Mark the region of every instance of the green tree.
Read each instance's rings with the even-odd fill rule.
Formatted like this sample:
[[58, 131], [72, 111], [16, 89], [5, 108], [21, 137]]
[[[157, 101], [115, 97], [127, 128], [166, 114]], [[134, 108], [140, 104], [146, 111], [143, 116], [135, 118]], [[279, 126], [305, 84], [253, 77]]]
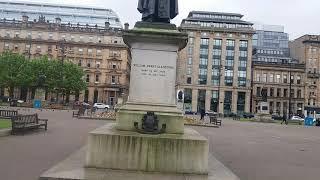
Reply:
[[77, 92], [84, 90], [86, 87], [86, 83], [83, 78], [84, 77], [84, 73], [82, 69], [76, 65], [69, 62], [65, 62], [63, 68], [63, 81], [62, 85], [65, 96], [66, 94], [66, 99], [67, 103], [69, 101], [69, 97], [70, 95], [74, 95]]
[[32, 74], [32, 70], [29, 63], [25, 58], [24, 56], [16, 54], [10, 52], [6, 52], [0, 55], [0, 86], [8, 89], [10, 97], [13, 97], [14, 88], [18, 87], [29, 86], [33, 79], [28, 75]]

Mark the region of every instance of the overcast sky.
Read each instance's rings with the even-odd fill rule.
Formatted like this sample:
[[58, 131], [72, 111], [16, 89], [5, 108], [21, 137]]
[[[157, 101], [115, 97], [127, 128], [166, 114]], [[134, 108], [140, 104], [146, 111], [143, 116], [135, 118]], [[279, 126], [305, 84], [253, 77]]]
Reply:
[[[305, 34], [320, 34], [320, 25], [319, 21], [320, 13], [320, 0], [179, 0], [179, 16], [175, 18], [173, 22], [178, 25], [180, 25], [181, 20], [187, 16], [189, 11], [196, 10], [200, 10], [220, 12], [230, 12], [244, 14], [244, 19], [248, 21], [274, 25], [282, 25], [285, 27], [285, 31], [290, 34], [290, 39], [296, 38]], [[140, 20], [141, 16], [136, 9], [138, 0], [45, 0], [49, 3], [63, 3], [86, 6], [87, 5], [113, 9], [120, 17], [122, 23], [129, 22], [130, 26], [132, 27], [136, 21]], [[43, 2], [43, 0], [23, 0], [26, 1]]]

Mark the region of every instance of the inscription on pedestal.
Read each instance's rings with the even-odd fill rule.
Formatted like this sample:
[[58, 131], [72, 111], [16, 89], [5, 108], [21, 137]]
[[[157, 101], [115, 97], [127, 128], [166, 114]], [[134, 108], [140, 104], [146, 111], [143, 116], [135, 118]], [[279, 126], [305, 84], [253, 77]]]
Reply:
[[146, 49], [143, 47], [138, 47], [141, 49], [132, 49], [133, 60], [131, 68], [130, 90], [129, 97], [129, 101], [135, 103], [163, 104], [170, 105], [175, 105], [176, 63], [177, 55], [176, 51], [169, 51], [167, 50], [159, 51], [151, 49]]
[[136, 71], [140, 72], [140, 75], [143, 76], [163, 77], [166, 77], [168, 75], [168, 71], [174, 71], [174, 67], [172, 66], [155, 65], [141, 64], [134, 64], [133, 66]]

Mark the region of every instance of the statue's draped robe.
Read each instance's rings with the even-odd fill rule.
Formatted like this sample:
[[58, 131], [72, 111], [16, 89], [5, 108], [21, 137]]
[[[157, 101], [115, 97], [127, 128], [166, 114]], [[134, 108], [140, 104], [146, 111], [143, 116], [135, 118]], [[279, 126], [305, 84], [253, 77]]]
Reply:
[[169, 21], [174, 18], [178, 15], [178, 0], [139, 0], [138, 9], [141, 14], [142, 12], [142, 18], [144, 21], [149, 18], [153, 19], [151, 20], [153, 21], [157, 21], [157, 20], [161, 22], [161, 21], [165, 20]]

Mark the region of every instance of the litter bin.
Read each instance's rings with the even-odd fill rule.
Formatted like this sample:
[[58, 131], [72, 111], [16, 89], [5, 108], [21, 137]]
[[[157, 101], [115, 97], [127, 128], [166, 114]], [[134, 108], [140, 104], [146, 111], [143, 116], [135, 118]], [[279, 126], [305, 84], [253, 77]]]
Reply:
[[304, 122], [305, 122], [305, 126], [313, 126], [313, 118], [311, 117], [307, 117]]
[[33, 107], [38, 109], [41, 108], [41, 100], [34, 100]]

